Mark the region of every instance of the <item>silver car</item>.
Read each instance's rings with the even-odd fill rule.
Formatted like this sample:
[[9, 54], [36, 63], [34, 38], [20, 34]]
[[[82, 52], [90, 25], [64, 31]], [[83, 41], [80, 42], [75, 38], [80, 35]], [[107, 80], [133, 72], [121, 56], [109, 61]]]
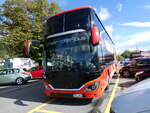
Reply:
[[19, 85], [24, 83], [31, 79], [31, 74], [30, 73], [25, 71], [24, 69], [14, 68], [12, 69], [8, 69], [0, 70], [0, 84], [2, 84], [15, 83]]
[[126, 90], [125, 91], [125, 92], [119, 95], [113, 100], [111, 109], [111, 113], [150, 113], [150, 79], [146, 79], [146, 80], [140, 82], [132, 86]]

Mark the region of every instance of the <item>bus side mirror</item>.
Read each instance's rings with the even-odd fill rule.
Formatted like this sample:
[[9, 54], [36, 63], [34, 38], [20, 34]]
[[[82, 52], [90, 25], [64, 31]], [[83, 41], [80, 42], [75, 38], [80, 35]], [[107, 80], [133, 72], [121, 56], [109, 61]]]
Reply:
[[100, 34], [99, 33], [99, 29], [97, 27], [93, 26], [91, 30], [91, 32], [92, 44], [95, 45], [99, 44]]
[[26, 44], [25, 51], [25, 53], [28, 57], [30, 54], [30, 50], [32, 46], [32, 45], [39, 44], [43, 44], [43, 42], [38, 40], [28, 40]]

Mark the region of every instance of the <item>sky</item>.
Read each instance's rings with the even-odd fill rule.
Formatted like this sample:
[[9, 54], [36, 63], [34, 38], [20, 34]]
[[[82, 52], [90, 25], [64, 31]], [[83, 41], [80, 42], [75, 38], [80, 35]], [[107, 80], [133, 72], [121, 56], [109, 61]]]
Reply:
[[[119, 54], [121, 54], [124, 50], [128, 50], [132, 51], [137, 50], [150, 51], [150, 0], [79, 0], [55, 0], [59, 5], [62, 8], [60, 9], [66, 10], [83, 6], [92, 6], [96, 11], [103, 24], [107, 30], [114, 42], [116, 46], [117, 52]], [[49, 0], [49, 2], [54, 1], [54, 0]]]
[[[117, 53], [120, 54], [125, 50], [129, 50], [132, 51], [137, 50], [150, 51], [150, 0], [47, 0], [50, 2], [55, 1], [58, 3], [62, 10], [66, 10], [83, 6], [92, 6], [96, 11], [103, 24], [110, 35], [116, 46]], [[4, 0], [0, 0], [0, 4], [1, 4], [5, 1]]]

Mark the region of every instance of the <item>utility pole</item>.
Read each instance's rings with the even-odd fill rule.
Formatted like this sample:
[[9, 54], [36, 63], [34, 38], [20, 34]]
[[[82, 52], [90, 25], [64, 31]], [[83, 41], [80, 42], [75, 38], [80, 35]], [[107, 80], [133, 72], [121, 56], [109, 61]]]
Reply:
[[139, 51], [139, 49], [137, 45], [136, 46], [136, 50]]

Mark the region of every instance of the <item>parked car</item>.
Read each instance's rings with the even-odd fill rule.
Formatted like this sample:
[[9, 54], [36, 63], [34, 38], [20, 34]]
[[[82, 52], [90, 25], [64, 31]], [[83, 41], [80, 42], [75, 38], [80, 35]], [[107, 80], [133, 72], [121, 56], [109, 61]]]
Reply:
[[126, 90], [122, 93], [120, 94], [113, 100], [110, 113], [150, 113], [150, 79], [145, 79], [147, 80], [144, 80], [132, 86]]
[[150, 69], [145, 69], [142, 71], [140, 71], [135, 74], [135, 78], [137, 82], [138, 82], [147, 78], [150, 77]]
[[136, 73], [136, 72], [141, 71], [145, 69], [150, 69], [150, 58], [134, 58], [136, 59], [131, 59], [133, 60], [129, 63], [131, 64], [125, 65], [119, 70], [121, 71], [119, 71], [121, 76], [126, 77], [134, 77]]
[[37, 67], [33, 67], [28, 70], [28, 73], [29, 71], [32, 77], [32, 79], [39, 78], [43, 78], [44, 71], [43, 66], [35, 66]]
[[126, 65], [130, 64], [131, 60], [130, 59], [126, 59], [119, 62], [121, 63], [119, 64]]
[[26, 82], [31, 79], [31, 77], [30, 73], [26, 72], [24, 69], [14, 68], [12, 69], [8, 69], [0, 70], [0, 84], [17, 83], [16, 84], [20, 85]]

